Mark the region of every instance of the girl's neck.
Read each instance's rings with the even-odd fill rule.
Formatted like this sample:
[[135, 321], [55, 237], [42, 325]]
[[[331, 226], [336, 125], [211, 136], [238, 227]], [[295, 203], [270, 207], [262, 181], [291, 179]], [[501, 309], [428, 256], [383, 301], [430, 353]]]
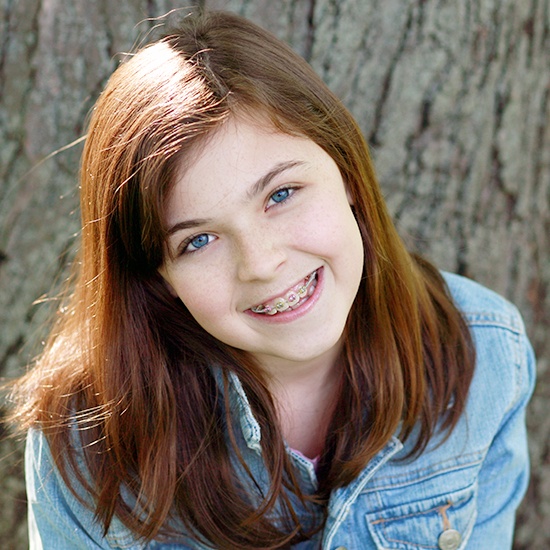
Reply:
[[255, 357], [261, 368], [267, 375], [271, 392], [276, 396], [291, 388], [298, 388], [303, 385], [309, 386], [313, 389], [325, 387], [332, 384], [335, 379], [339, 379], [339, 368], [343, 344], [338, 344], [320, 356], [306, 361], [294, 361], [256, 354]]
[[342, 361], [335, 360], [330, 363], [323, 363], [304, 365], [293, 371], [283, 373], [287, 376], [276, 378], [272, 378], [271, 391], [275, 401], [283, 435], [287, 444], [292, 448], [311, 458], [318, 456], [323, 449], [327, 431], [332, 417], [339, 393], [342, 375]]

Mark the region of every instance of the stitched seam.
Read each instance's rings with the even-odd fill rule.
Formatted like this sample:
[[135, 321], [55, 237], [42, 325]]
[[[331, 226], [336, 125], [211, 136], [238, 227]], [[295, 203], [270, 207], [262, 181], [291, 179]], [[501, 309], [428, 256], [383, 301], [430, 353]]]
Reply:
[[522, 360], [521, 348], [523, 348], [520, 333], [515, 334], [513, 350], [515, 351], [514, 360], [515, 371], [514, 372], [516, 380], [514, 395], [513, 399], [505, 411], [504, 410], [503, 419], [507, 416], [509, 412], [515, 408], [522, 394], [521, 389], [523, 385], [523, 371], [522, 366], [524, 366], [527, 355], [524, 351]]
[[[408, 545], [412, 544], [410, 540], [405, 540], [393, 538], [388, 532], [388, 524], [394, 521], [401, 520], [423, 516], [427, 514], [431, 514], [436, 511], [441, 515], [443, 522], [442, 530], [450, 527], [450, 522], [447, 516], [447, 510], [455, 506], [459, 508], [468, 502], [469, 498], [466, 496], [455, 502], [449, 500], [446, 505], [435, 506], [427, 510], [397, 516], [393, 516], [390, 518], [382, 518], [372, 521], [371, 520], [371, 525], [380, 525], [386, 540], [392, 543], [396, 543]], [[421, 544], [415, 542], [414, 545], [420, 548], [438, 548], [438, 546]]]
[[486, 319], [482, 318], [476, 319], [466, 317], [467, 322], [468, 326], [473, 327], [481, 327], [501, 329], [511, 332], [515, 334], [520, 334], [523, 332], [519, 326], [506, 321], [505, 319]]
[[382, 524], [399, 520], [407, 519], [412, 517], [416, 517], [424, 515], [429, 514], [441, 508], [440, 504], [439, 506], [435, 506], [429, 509], [419, 512], [410, 513], [398, 516], [393, 516], [390, 518], [382, 518], [375, 520], [371, 522], [373, 525]]
[[[384, 537], [390, 542], [394, 543], [407, 544], [407, 545], [411, 544], [411, 540], [405, 540], [392, 538], [390, 534], [388, 534], [387, 525], [390, 522], [397, 520], [402, 520], [407, 519], [413, 517], [418, 517], [424, 515], [433, 513], [435, 511], [439, 510], [442, 506], [437, 506], [425, 511], [408, 514], [401, 516], [396, 516], [387, 519], [383, 518], [373, 521], [372, 524], [373, 525], [381, 524], [384, 533]], [[438, 548], [437, 546], [431, 545], [426, 545], [415, 543], [415, 546], [423, 548]]]
[[[386, 483], [385, 485], [376, 484], [372, 484], [369, 488], [364, 490], [363, 493], [388, 489], [397, 488], [418, 483], [437, 476], [446, 474], [450, 472], [474, 467], [482, 463], [489, 447], [475, 453], [470, 453], [470, 457], [482, 454], [476, 460], [449, 466], [440, 470], [427, 472], [420, 477], [410, 478], [410, 473], [377, 477], [376, 481], [382, 481]], [[415, 474], [427, 469], [420, 469], [411, 471]], [[446, 462], [440, 462], [435, 464], [435, 466], [442, 464]], [[407, 477], [399, 482], [399, 478]]]

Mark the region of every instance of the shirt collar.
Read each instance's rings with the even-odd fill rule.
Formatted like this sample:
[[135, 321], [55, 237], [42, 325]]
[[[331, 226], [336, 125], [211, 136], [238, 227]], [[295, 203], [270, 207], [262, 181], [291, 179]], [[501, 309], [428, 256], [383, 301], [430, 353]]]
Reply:
[[[259, 452], [261, 451], [261, 431], [260, 426], [253, 414], [250, 404], [240, 380], [236, 374], [230, 371], [227, 375], [228, 380], [229, 402], [232, 414], [239, 422], [246, 445], [250, 449]], [[221, 368], [217, 367], [212, 370], [221, 393], [224, 394], [224, 388], [223, 373]]]

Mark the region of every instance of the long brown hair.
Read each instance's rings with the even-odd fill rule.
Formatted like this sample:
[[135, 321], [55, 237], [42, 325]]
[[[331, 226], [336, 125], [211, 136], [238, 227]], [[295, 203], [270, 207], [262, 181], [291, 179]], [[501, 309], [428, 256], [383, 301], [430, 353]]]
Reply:
[[[450, 433], [462, 413], [474, 369], [474, 352], [468, 329], [452, 302], [442, 277], [429, 263], [408, 253], [394, 228], [383, 201], [362, 134], [350, 114], [301, 57], [265, 31], [237, 16], [221, 13], [203, 13], [186, 18], [177, 29], [140, 51], [114, 73], [93, 110], [81, 168], [82, 241], [71, 291], [45, 349], [33, 370], [17, 384], [14, 419], [24, 428], [35, 425], [46, 434], [57, 466], [71, 488], [81, 483], [93, 498], [96, 513], [107, 531], [114, 515], [143, 540], [176, 535], [178, 521], [194, 536], [220, 548], [278, 548], [306, 537], [323, 524], [300, 525], [294, 507], [297, 498], [317, 518], [333, 489], [349, 484], [398, 429], [405, 440], [419, 426], [411, 453], [420, 453], [438, 428]], [[161, 208], [174, 180], [176, 167], [187, 160], [218, 126], [237, 110], [266, 115], [280, 131], [307, 137], [323, 148], [336, 162], [351, 195], [365, 250], [364, 275], [346, 326], [342, 363], [345, 398], [339, 399], [319, 465], [319, 491], [314, 495], [303, 495], [286, 452], [272, 398], [260, 370], [248, 356], [215, 340], [196, 323], [181, 302], [168, 293], [158, 273], [166, 250]], [[270, 492], [262, 494], [239, 451], [227, 389], [229, 371], [238, 375], [262, 430], [262, 456], [271, 481]], [[213, 375], [212, 365], [222, 370], [222, 390]], [[84, 473], [77, 458], [83, 456], [87, 467]], [[123, 499], [121, 487], [132, 497]]]

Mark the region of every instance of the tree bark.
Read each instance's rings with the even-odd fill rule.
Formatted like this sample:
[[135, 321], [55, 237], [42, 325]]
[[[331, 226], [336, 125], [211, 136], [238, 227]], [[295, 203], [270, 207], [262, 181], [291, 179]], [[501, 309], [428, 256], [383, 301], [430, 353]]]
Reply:
[[[200, 3], [214, 9], [229, 9], [249, 17], [290, 43], [306, 59], [353, 112], [369, 142], [383, 191], [400, 231], [410, 248], [430, 257], [439, 267], [469, 276], [511, 299], [521, 309], [538, 357], [539, 382], [527, 416], [531, 434], [532, 482], [518, 519], [514, 549], [546, 549], [550, 543], [550, 425], [545, 399], [550, 391], [550, 349], [547, 336], [550, 324], [550, 0], [286, 0], [207, 0]], [[52, 303], [39, 298], [53, 295], [66, 276], [68, 261], [72, 256], [79, 225], [76, 184], [81, 143], [65, 149], [84, 133], [86, 115], [124, 51], [144, 40], [156, 17], [183, 4], [173, 1], [2, 0], [0, 55], [0, 376], [13, 377], [20, 373], [39, 348]], [[0, 452], [0, 509], [0, 538], [6, 547], [24, 548], [24, 489], [21, 476], [21, 445], [4, 438]]]

